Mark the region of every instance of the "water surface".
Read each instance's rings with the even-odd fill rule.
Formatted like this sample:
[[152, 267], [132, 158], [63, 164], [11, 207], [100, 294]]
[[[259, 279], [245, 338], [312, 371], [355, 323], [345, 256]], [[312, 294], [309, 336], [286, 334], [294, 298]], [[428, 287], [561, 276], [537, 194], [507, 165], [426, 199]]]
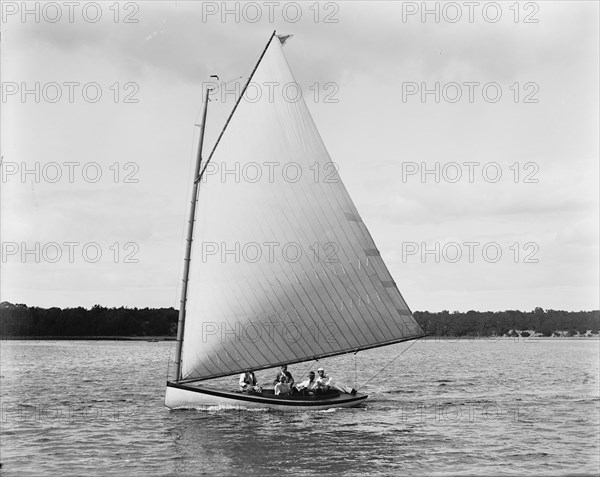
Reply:
[[[599, 377], [599, 344], [597, 340], [502, 340], [422, 340], [388, 347], [319, 362], [339, 380], [357, 388], [370, 381], [361, 391], [370, 394], [367, 403], [360, 408], [288, 413], [216, 409], [169, 411], [163, 404], [167, 364], [174, 349], [173, 342], [49, 341], [4, 341], [1, 348], [2, 456], [3, 474], [170, 475], [270, 475], [285, 472], [295, 475], [334, 474], [494, 475], [505, 474], [529, 475], [592, 474], [599, 473], [600, 406]], [[306, 363], [289, 367], [297, 380], [317, 363]], [[272, 380], [273, 371], [256, 373], [263, 384]], [[227, 389], [236, 387], [236, 377], [220, 380]]]

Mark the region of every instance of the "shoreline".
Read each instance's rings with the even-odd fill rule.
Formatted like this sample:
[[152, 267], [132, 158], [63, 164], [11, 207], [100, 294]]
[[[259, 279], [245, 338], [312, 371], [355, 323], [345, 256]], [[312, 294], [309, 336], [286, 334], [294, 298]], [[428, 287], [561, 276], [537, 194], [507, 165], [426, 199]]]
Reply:
[[172, 341], [176, 341], [176, 337], [172, 336], [149, 336], [145, 337], [129, 336], [8, 336], [0, 338], [1, 341], [146, 341], [151, 342]]
[[454, 340], [452, 341], [469, 340], [473, 341], [476, 340], [496, 341], [505, 340], [525, 341], [550, 340], [570, 340], [574, 339], [579, 340], [600, 340], [600, 335], [594, 335], [592, 336], [565, 336], [559, 337], [537, 336], [522, 337], [520, 336], [511, 337], [505, 336], [460, 336], [461, 337], [453, 336], [427, 336], [420, 339], [427, 341], [438, 340]]
[[[6, 336], [2, 336], [0, 341], [137, 341], [157, 342], [172, 341], [176, 341], [176, 336], [149, 336], [145, 337], [131, 336]], [[523, 341], [533, 341], [542, 340], [546, 341], [561, 340], [600, 340], [600, 335], [592, 336], [550, 337], [536, 336], [523, 337], [491, 336], [424, 336], [419, 340], [428, 341], [473, 341], [477, 340], [494, 341], [506, 340]]]

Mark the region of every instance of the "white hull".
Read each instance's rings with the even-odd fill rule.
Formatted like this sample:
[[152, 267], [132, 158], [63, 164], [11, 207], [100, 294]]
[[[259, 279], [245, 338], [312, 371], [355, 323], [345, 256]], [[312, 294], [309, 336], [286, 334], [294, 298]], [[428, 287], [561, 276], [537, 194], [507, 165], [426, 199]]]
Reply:
[[171, 409], [237, 408], [244, 409], [254, 408], [259, 409], [271, 409], [285, 411], [323, 410], [342, 407], [354, 407], [363, 403], [369, 396], [362, 394], [353, 395], [342, 393], [332, 397], [321, 397], [317, 396], [305, 397], [282, 397], [266, 394], [262, 395], [230, 392], [197, 386], [167, 383], [165, 398], [165, 405]]

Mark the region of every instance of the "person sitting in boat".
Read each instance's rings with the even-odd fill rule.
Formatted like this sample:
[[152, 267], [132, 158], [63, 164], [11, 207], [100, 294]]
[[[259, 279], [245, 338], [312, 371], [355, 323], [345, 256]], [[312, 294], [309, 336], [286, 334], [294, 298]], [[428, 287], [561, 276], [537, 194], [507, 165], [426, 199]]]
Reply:
[[333, 381], [329, 374], [325, 374], [324, 368], [320, 367], [317, 370], [318, 376], [316, 380], [318, 388], [323, 392], [328, 391], [333, 388]]
[[275, 395], [286, 395], [291, 393], [292, 388], [287, 376], [281, 374], [279, 382], [275, 385], [274, 390]]
[[334, 383], [333, 379], [330, 375], [325, 373], [324, 368], [319, 367], [317, 371], [318, 372], [318, 376], [316, 380], [318, 385], [318, 393], [326, 393], [324, 394], [339, 392], [355, 395], [357, 392], [354, 388], [350, 388], [339, 384]]
[[311, 395], [315, 393], [318, 388], [318, 385], [316, 380], [314, 371], [309, 371], [308, 379], [300, 383], [296, 388], [300, 395]]
[[239, 381], [240, 390], [246, 392], [252, 392], [261, 393], [262, 389], [258, 383], [258, 382], [253, 371], [247, 371], [246, 373], [241, 373]]
[[275, 385], [280, 382], [281, 382], [281, 377], [283, 376], [287, 378], [287, 383], [291, 386], [295, 385], [294, 384], [294, 380], [291, 373], [287, 370], [287, 365], [282, 365], [273, 382], [274, 382]]

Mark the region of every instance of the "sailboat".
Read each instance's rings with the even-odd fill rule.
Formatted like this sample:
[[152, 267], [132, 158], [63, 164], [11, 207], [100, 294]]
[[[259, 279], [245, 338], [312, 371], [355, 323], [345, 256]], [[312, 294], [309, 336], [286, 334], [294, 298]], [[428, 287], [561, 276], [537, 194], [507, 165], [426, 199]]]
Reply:
[[[215, 406], [254, 407], [287, 410], [351, 407], [365, 403], [367, 394], [339, 391], [321, 395], [276, 395], [270, 388], [257, 392], [236, 391], [238, 377], [228, 390], [211, 384], [209, 380], [356, 352], [422, 337], [423, 333], [397, 287], [330, 158], [302, 97], [281, 94], [286, 85], [297, 85], [282, 50], [287, 37], [273, 32], [207, 158], [203, 158], [204, 133], [211, 88], [206, 87], [189, 215], [178, 326], [174, 377], [167, 381], [165, 405], [170, 408], [210, 408]], [[275, 94], [256, 95], [257, 86], [276, 85]], [[198, 230], [196, 238], [193, 224], [198, 221]]]

